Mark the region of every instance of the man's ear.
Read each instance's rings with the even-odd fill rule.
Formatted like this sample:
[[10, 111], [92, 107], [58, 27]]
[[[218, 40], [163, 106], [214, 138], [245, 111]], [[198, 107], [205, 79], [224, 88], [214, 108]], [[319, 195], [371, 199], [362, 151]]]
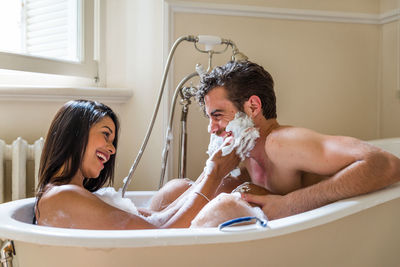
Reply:
[[249, 97], [249, 98], [244, 104], [244, 110], [247, 115], [251, 118], [253, 118], [257, 116], [261, 111], [262, 113], [262, 105], [261, 101], [259, 97], [255, 95], [253, 95]]

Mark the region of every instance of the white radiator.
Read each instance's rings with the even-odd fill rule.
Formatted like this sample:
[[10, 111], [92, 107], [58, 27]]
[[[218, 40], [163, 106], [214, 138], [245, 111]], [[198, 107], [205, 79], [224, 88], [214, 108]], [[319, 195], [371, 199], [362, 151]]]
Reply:
[[34, 185], [37, 189], [38, 179], [38, 173], [41, 154], [44, 143], [44, 139], [42, 138], [38, 139], [31, 145], [25, 140], [20, 137], [13, 141], [11, 145], [7, 145], [3, 140], [0, 140], [0, 203], [5, 202], [5, 165], [6, 161], [11, 161], [11, 195], [12, 201], [26, 197], [27, 162], [29, 160], [34, 161]]

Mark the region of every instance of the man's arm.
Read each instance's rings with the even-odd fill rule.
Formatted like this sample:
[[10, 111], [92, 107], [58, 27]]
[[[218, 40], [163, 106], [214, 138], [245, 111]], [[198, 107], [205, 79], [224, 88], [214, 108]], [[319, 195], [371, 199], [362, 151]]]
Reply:
[[309, 130], [295, 128], [281, 138], [275, 139], [280, 143], [279, 150], [273, 148], [267, 149], [269, 157], [276, 161], [280, 161], [297, 171], [317, 174], [329, 177], [318, 183], [289, 193], [283, 196], [275, 195], [260, 196], [248, 195], [243, 196], [245, 200], [260, 205], [268, 217], [272, 219], [288, 216], [316, 208], [338, 200], [374, 191], [383, 188], [400, 180], [400, 159], [393, 155], [359, 140], [350, 137], [330, 136], [322, 135]]

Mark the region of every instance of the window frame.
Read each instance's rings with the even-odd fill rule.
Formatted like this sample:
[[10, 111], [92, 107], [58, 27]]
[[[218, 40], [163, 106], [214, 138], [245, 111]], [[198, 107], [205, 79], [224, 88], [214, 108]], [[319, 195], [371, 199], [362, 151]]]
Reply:
[[99, 63], [98, 65], [98, 51], [94, 50], [98, 47], [97, 41], [98, 33], [98, 23], [95, 23], [95, 17], [98, 21], [99, 12], [100, 8], [99, 7], [100, 1], [96, 0], [78, 0], [78, 4], [81, 7], [78, 16], [79, 21], [82, 25], [80, 33], [78, 30], [78, 38], [82, 39], [80, 46], [78, 49], [81, 60], [77, 62], [57, 59], [53, 59], [36, 56], [4, 52], [0, 52], [0, 69], [14, 70], [38, 73], [53, 74], [82, 77], [93, 79], [96, 83], [99, 79], [98, 74]]

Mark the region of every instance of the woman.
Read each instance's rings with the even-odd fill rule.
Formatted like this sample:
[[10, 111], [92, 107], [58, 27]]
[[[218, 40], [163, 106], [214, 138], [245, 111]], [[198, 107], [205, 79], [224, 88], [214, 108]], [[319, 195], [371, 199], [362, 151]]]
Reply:
[[[209, 202], [209, 198], [214, 195], [223, 177], [236, 167], [239, 161], [234, 152], [222, 158], [220, 150], [212, 159], [215, 165], [210, 174], [199, 179], [191, 189], [190, 193], [186, 194], [158, 214], [159, 220], [150, 222], [146, 217], [128, 213], [105, 203], [92, 193], [105, 185], [112, 185], [114, 176], [115, 154], [117, 149], [119, 126], [118, 118], [111, 109], [105, 105], [97, 102], [84, 100], [69, 101], [59, 110], [50, 126], [42, 154], [39, 172], [40, 178], [35, 209], [35, 215], [39, 225], [58, 227], [84, 229], [137, 229], [189, 227], [191, 222], [205, 205]], [[218, 222], [235, 217], [252, 215], [246, 203], [239, 203], [230, 197], [225, 197], [220, 201], [208, 208], [212, 210], [224, 209], [223, 217], [219, 218]], [[197, 222], [202, 223], [209, 220], [204, 214]]]

